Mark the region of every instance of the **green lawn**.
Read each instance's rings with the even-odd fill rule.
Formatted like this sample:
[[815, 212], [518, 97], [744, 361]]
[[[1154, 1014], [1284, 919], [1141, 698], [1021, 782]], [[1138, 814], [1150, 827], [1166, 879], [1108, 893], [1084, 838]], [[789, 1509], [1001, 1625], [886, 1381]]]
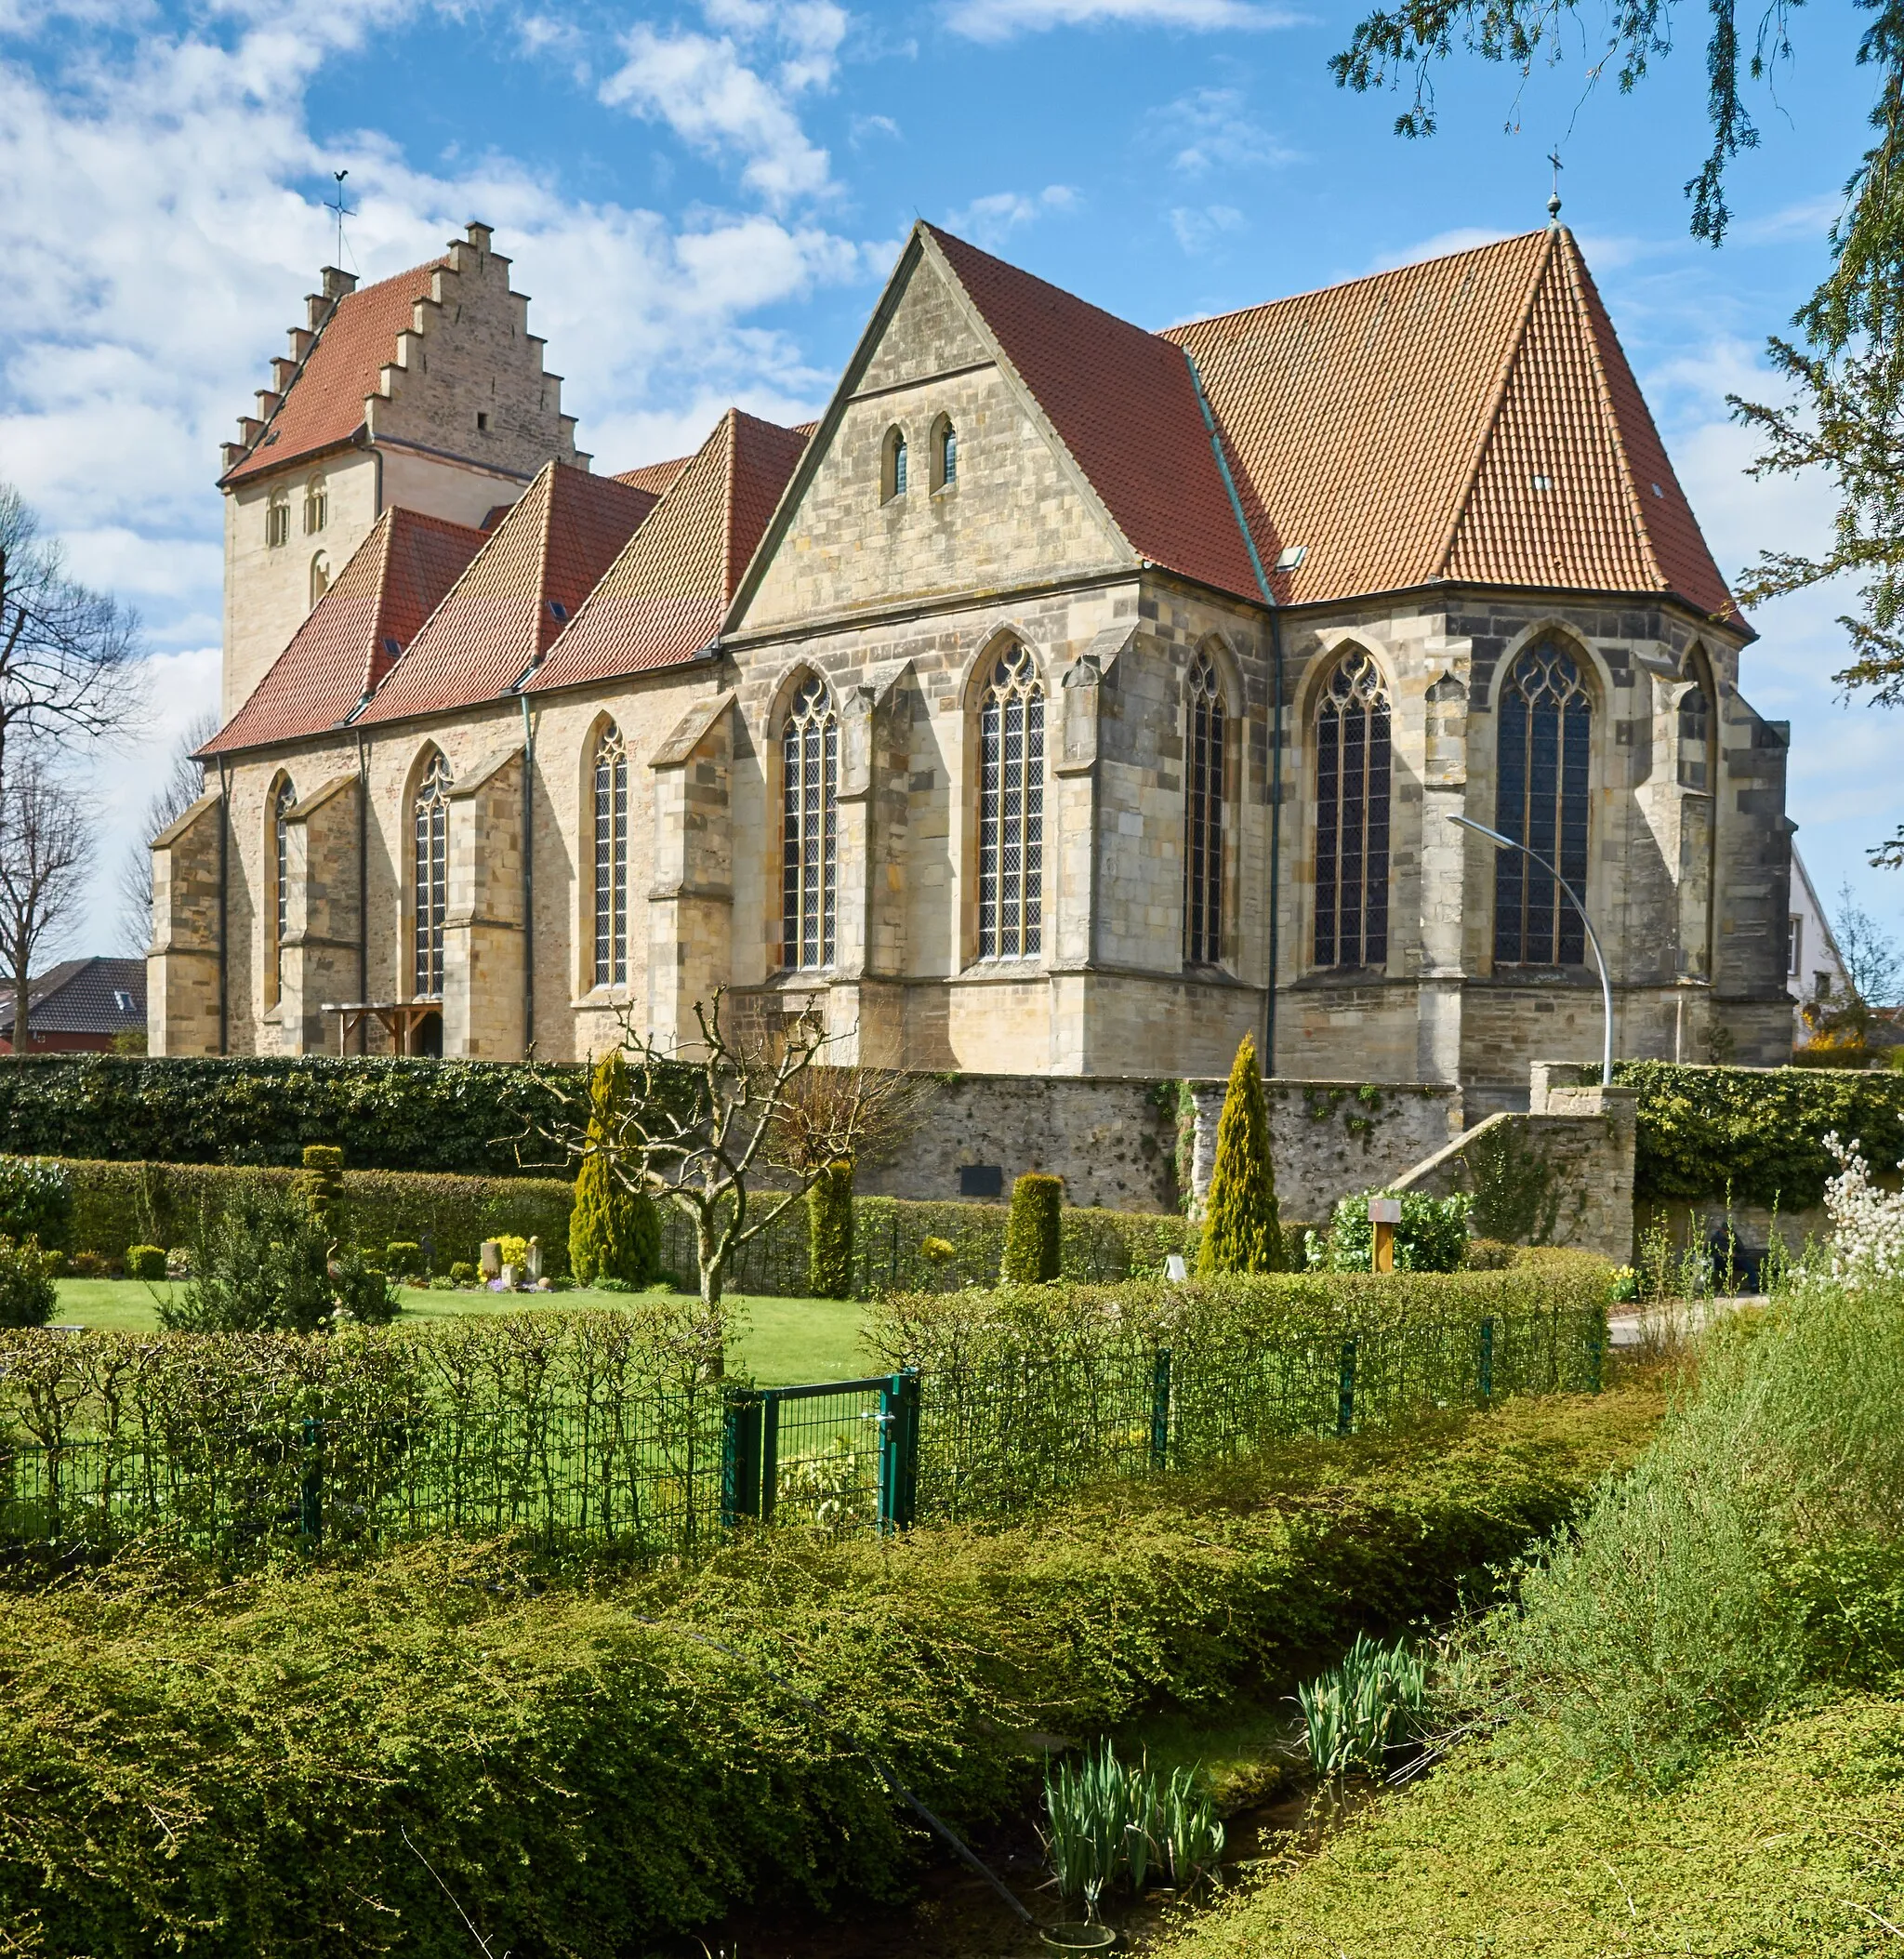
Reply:
[[[866, 1309], [862, 1303], [734, 1294], [729, 1301], [747, 1326], [739, 1345], [739, 1362], [765, 1385], [853, 1377], [870, 1371], [872, 1365], [858, 1344]], [[122, 1280], [70, 1278], [60, 1281], [59, 1321], [111, 1330], [143, 1331], [157, 1330], [157, 1299], [177, 1290], [173, 1285]], [[481, 1291], [438, 1292], [404, 1289], [403, 1322], [514, 1312], [536, 1306], [627, 1308], [630, 1296], [581, 1289], [555, 1295], [496, 1294]]]

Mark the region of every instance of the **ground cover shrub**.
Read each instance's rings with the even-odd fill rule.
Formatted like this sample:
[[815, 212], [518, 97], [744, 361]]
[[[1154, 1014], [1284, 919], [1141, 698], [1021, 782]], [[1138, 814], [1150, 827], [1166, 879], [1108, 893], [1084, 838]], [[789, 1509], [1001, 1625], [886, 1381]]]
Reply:
[[1219, 1120], [1216, 1149], [1196, 1270], [1200, 1277], [1281, 1270], [1285, 1263], [1271, 1155], [1266, 1105], [1253, 1037], [1246, 1033], [1236, 1052]]
[[1062, 1271], [1062, 1222], [1063, 1179], [1041, 1172], [1026, 1172], [1014, 1180], [1000, 1271], [1002, 1283], [1033, 1284], [1059, 1278]]
[[58, 1304], [57, 1276], [62, 1262], [59, 1252], [43, 1251], [32, 1236], [20, 1242], [0, 1236], [0, 1328], [40, 1328], [51, 1321]]
[[66, 1248], [72, 1214], [71, 1179], [62, 1165], [32, 1157], [0, 1156], [0, 1235], [18, 1240], [32, 1237], [47, 1248]]
[[1421, 1192], [1365, 1191], [1337, 1201], [1325, 1240], [1311, 1239], [1310, 1263], [1339, 1271], [1371, 1271], [1373, 1254], [1373, 1226], [1367, 1213], [1370, 1197], [1400, 1197], [1403, 1216], [1395, 1229], [1394, 1248], [1396, 1270], [1444, 1273], [1473, 1266], [1468, 1224], [1474, 1199], [1465, 1192], [1436, 1198]]
[[1097, 1734], [1155, 1701], [1215, 1706], [1243, 1679], [1286, 1681], [1316, 1653], [1453, 1606], [1461, 1587], [1568, 1516], [1604, 1471], [1630, 1459], [1659, 1413], [1657, 1396], [1624, 1393], [1436, 1420], [1409, 1435], [1301, 1445], [1217, 1474], [1095, 1491], [1005, 1529], [922, 1529], [885, 1542], [771, 1534], [742, 1541], [703, 1568], [632, 1579], [526, 1574], [487, 1554], [429, 1546], [362, 1569], [287, 1564], [221, 1584], [117, 1566], [91, 1580], [0, 1596], [0, 1922], [46, 1951], [128, 1959], [176, 1943], [210, 1959], [302, 1949], [321, 1924], [326, 1953], [466, 1954], [470, 1936], [404, 1837], [427, 1857], [495, 1952], [607, 1957], [706, 1926], [735, 1903], [892, 1896], [918, 1852], [865, 1751], [878, 1748], [929, 1804], [966, 1825], [1023, 1802], [1038, 1786], [1039, 1733]]

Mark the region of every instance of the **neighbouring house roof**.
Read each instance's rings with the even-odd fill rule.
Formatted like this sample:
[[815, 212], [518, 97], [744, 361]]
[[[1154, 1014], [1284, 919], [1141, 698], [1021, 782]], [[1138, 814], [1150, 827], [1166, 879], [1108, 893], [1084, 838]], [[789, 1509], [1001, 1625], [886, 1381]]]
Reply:
[[738, 583], [807, 442], [805, 435], [731, 409], [694, 457], [682, 465], [654, 512], [638, 530], [525, 687], [530, 692], [641, 671], [695, 657], [713, 642]]
[[[29, 983], [29, 1028], [37, 1033], [84, 1033], [109, 1036], [146, 1026], [146, 967], [143, 959], [95, 957], [61, 962]], [[16, 1004], [9, 986], [0, 999], [0, 1038], [11, 1039]]]
[[268, 425], [247, 455], [220, 479], [225, 484], [239, 482], [351, 440], [365, 424], [365, 400], [377, 391], [382, 368], [395, 361], [397, 335], [412, 324], [414, 305], [431, 297], [434, 274], [449, 261], [441, 258], [338, 298], [318, 332], [317, 338]]
[[409, 715], [442, 711], [495, 698], [515, 685], [539, 662], [659, 500], [652, 492], [550, 461], [495, 529], [355, 721], [369, 725]]
[[235, 717], [198, 752], [205, 757], [298, 738], [336, 727], [349, 718], [396, 663], [486, 540], [483, 531], [395, 508], [384, 513]]
[[1556, 228], [1172, 329], [1162, 337], [1190, 351], [1224, 432], [1247, 504], [1261, 510], [1279, 547], [1306, 547], [1302, 566], [1278, 581], [1278, 598], [1301, 604], [1445, 582], [1674, 595], [1700, 613], [1747, 629], [1704, 542], [1572, 234]]
[[1183, 353], [1171, 343], [929, 225], [925, 231], [1135, 554], [1199, 582], [1260, 602], [1261, 593]]

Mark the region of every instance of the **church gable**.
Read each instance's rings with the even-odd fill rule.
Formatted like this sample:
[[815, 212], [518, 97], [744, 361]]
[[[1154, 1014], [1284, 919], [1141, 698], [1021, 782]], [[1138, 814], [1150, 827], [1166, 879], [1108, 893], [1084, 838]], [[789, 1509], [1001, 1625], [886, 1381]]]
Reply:
[[937, 254], [924, 245], [921, 228], [908, 247], [859, 351], [797, 472], [791, 493], [742, 588], [727, 630], [744, 632], [800, 625], [897, 601], [1047, 580], [1069, 573], [1136, 565], [1137, 557], [1014, 372], [1000, 363], [985, 325]]

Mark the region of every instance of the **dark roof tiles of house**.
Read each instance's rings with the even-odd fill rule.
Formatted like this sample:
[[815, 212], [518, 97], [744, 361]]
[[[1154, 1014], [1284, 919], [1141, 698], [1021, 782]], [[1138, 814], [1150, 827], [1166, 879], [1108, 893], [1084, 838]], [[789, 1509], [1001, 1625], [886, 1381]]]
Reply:
[[364, 401], [377, 390], [382, 368], [395, 360], [397, 335], [413, 324], [415, 304], [431, 297], [435, 273], [449, 262], [441, 258], [338, 298], [271, 420], [252, 449], [221, 480], [229, 484], [349, 442], [365, 423]]
[[506, 694], [544, 656], [659, 500], [653, 493], [551, 461], [486, 540], [356, 721], [365, 725], [471, 705]]
[[346, 720], [391, 668], [486, 540], [478, 530], [399, 508], [385, 512], [239, 711], [199, 752], [207, 756], [299, 738], [337, 727]]
[[524, 689], [530, 693], [679, 664], [702, 653], [715, 638], [734, 592], [805, 445], [804, 435], [731, 409], [697, 454], [685, 464], [653, 515], [641, 526]]
[[[146, 967], [143, 959], [93, 957], [61, 962], [29, 983], [29, 1026], [36, 1033], [77, 1033], [112, 1035], [146, 1026]], [[0, 1037], [11, 1038], [16, 1003], [10, 986], [0, 998]]]

